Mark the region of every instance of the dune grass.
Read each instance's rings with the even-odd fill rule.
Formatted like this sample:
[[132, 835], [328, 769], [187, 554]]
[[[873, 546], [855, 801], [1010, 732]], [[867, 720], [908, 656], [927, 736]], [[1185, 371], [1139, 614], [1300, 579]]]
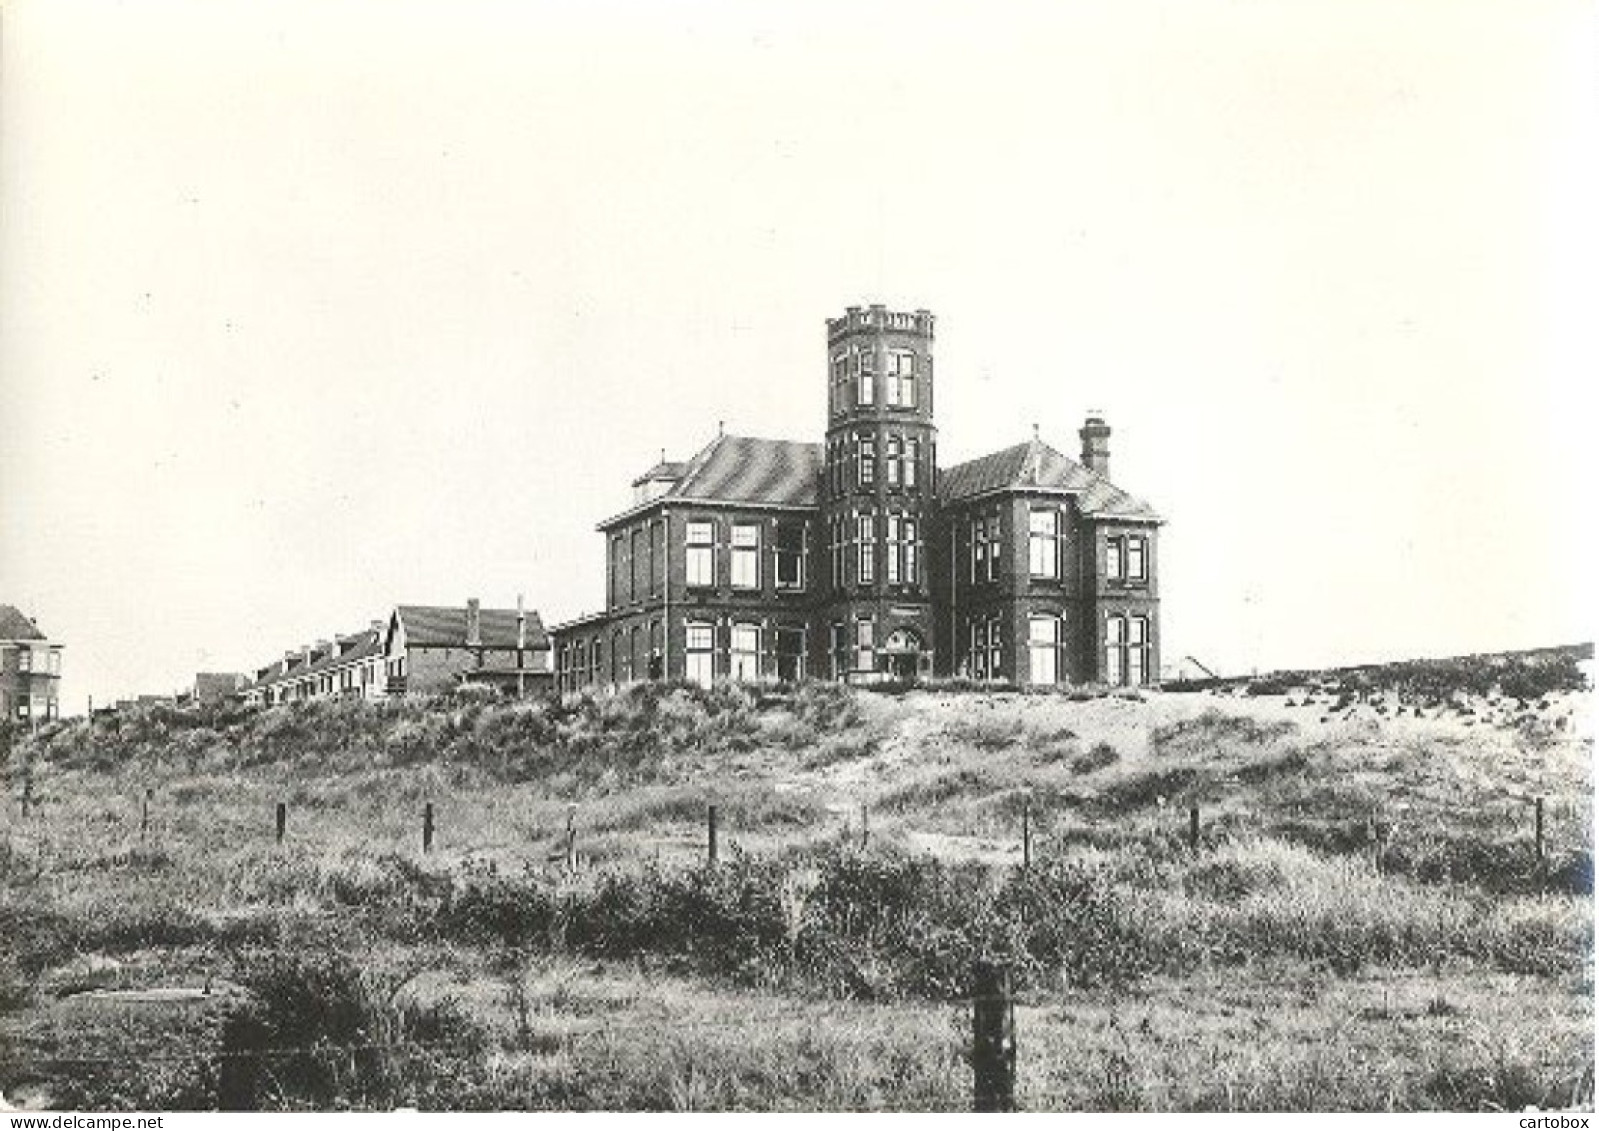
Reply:
[[[870, 695], [828, 688], [654, 688], [533, 705], [470, 697], [386, 709], [336, 703], [258, 713], [165, 714], [48, 728], [9, 755], [12, 788], [25, 779], [43, 815], [9, 822], [0, 861], [0, 1090], [41, 1078], [59, 1103], [201, 1108], [240, 1088], [239, 1064], [260, 1062], [253, 1093], [266, 1107], [953, 1110], [966, 1106], [967, 977], [976, 956], [1006, 960], [1021, 992], [1020, 1101], [1038, 1110], [1479, 1109], [1591, 1103], [1591, 833], [1587, 747], [1566, 731], [1552, 746], [1513, 723], [1462, 734], [1430, 720], [1328, 725], [1245, 701], [1014, 695], [949, 688]], [[95, 992], [215, 983], [214, 997], [159, 1014]], [[1546, 858], [1531, 851], [1530, 797], [1546, 797]], [[705, 806], [717, 804], [722, 860], [705, 867]], [[420, 852], [422, 805], [435, 806], [435, 850]], [[1033, 835], [1033, 868], [1018, 869], [1022, 813]], [[1204, 815], [1197, 851], [1186, 842], [1188, 806]], [[927, 855], [926, 844], [976, 845], [975, 855]], [[274, 843], [273, 807], [289, 804], [288, 836]], [[577, 832], [579, 869], [565, 869], [568, 824]]]

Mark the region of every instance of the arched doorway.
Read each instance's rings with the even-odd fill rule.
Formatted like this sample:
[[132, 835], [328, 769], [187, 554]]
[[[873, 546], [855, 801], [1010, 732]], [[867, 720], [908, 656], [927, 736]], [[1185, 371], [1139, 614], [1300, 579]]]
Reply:
[[920, 670], [923, 645], [921, 638], [913, 629], [899, 628], [890, 634], [880, 650], [887, 672], [896, 679], [911, 680], [916, 678]]

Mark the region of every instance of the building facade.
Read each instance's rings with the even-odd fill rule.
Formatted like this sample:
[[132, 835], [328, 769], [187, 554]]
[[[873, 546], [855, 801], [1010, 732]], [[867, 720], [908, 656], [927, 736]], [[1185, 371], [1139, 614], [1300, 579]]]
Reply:
[[1073, 461], [1038, 439], [943, 470], [938, 467], [932, 314], [872, 306], [827, 321], [826, 420], [820, 444], [720, 435], [687, 462], [661, 462], [635, 480], [632, 506], [598, 525], [606, 540], [606, 609], [553, 628], [556, 686], [562, 690], [655, 678], [763, 680], [826, 678], [865, 682], [958, 674], [1019, 684], [1152, 683], [1158, 671], [1157, 513], [1109, 481], [1109, 426], [1092, 414], [1079, 432], [1081, 459]]
[[0, 718], [24, 721], [42, 721], [59, 717], [59, 690], [61, 674], [62, 645], [50, 641], [33, 620], [11, 605], [0, 604]]

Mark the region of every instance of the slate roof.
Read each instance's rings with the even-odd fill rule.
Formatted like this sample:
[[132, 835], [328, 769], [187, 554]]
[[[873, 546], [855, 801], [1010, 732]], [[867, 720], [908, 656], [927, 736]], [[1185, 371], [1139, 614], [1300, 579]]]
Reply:
[[[438, 606], [400, 605], [396, 610], [403, 622], [408, 646], [466, 646], [466, 608], [462, 606]], [[481, 644], [486, 647], [516, 648], [518, 640], [518, 615], [515, 609], [484, 609], [480, 610]], [[548, 635], [537, 611], [526, 610], [526, 647], [539, 648], [548, 644]]]
[[810, 507], [819, 505], [823, 449], [818, 443], [723, 435], [719, 436], [684, 464], [663, 463], [636, 481], [635, 485], [662, 468], [681, 468], [680, 476], [670, 489], [599, 524], [602, 530], [646, 507], [665, 501], [705, 501], [773, 506]]
[[25, 640], [43, 640], [47, 639], [30, 618], [13, 606], [0, 604], [0, 640], [18, 641]]
[[1091, 517], [1120, 518], [1154, 522], [1161, 521], [1157, 512], [1147, 503], [1114, 486], [1108, 479], [1072, 460], [1041, 441], [1036, 439], [940, 471], [940, 497], [947, 504], [996, 492], [1038, 489], [1077, 494], [1082, 512]]
[[819, 478], [822, 467], [822, 444], [721, 435], [689, 461], [682, 478], [666, 497], [811, 507], [819, 502]]

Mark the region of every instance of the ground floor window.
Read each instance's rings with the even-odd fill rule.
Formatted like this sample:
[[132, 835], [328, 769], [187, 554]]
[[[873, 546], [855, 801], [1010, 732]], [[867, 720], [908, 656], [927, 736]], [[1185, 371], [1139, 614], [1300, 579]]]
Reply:
[[748, 624], [734, 624], [731, 631], [730, 674], [735, 681], [754, 681], [760, 678], [760, 660], [761, 630], [759, 626]]
[[969, 624], [969, 641], [967, 667], [971, 677], [978, 679], [1001, 679], [1003, 639], [1001, 618], [996, 614], [980, 618], [974, 618]]
[[714, 680], [714, 628], [713, 624], [690, 622], [685, 627], [685, 676], [689, 681], [709, 686]]
[[849, 669], [849, 641], [845, 623], [835, 621], [830, 627], [831, 676], [835, 680], [844, 678]]
[[1059, 657], [1062, 623], [1057, 615], [1034, 615], [1028, 620], [1029, 681], [1035, 685], [1053, 685], [1059, 682]]
[[1114, 685], [1141, 685], [1148, 681], [1149, 661], [1149, 622], [1147, 617], [1112, 614], [1106, 620], [1105, 643], [1105, 681]]
[[855, 671], [873, 671], [875, 666], [875, 634], [873, 618], [859, 618], [855, 623]]
[[795, 627], [781, 626], [776, 629], [776, 649], [777, 679], [786, 682], [798, 681], [804, 673], [804, 660], [806, 644], [805, 629]]

